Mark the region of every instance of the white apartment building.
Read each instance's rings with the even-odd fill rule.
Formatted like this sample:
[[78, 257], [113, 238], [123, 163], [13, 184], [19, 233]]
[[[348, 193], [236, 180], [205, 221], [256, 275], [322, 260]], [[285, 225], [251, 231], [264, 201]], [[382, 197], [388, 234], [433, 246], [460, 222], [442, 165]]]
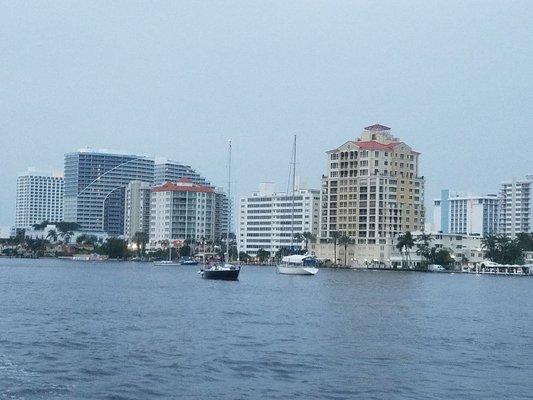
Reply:
[[501, 201], [500, 205], [499, 232], [514, 237], [520, 233], [533, 233], [533, 174], [527, 174], [524, 180], [517, 181], [517, 180], [502, 183], [500, 191], [500, 197]]
[[215, 229], [215, 192], [213, 188], [192, 183], [188, 178], [182, 178], [175, 183], [167, 182], [160, 186], [152, 187], [150, 197], [150, 226], [149, 243], [150, 247], [158, 247], [162, 240], [177, 241], [191, 240], [196, 241], [202, 240], [213, 241]]
[[131, 240], [134, 236], [136, 232], [149, 233], [150, 221], [150, 196], [151, 188], [149, 183], [140, 181], [132, 181], [125, 187], [124, 226], [124, 234], [127, 239]]
[[498, 231], [498, 215], [499, 199], [496, 194], [489, 194], [484, 196], [451, 194], [449, 190], [442, 190], [440, 199], [434, 199], [433, 218], [435, 231], [445, 234], [477, 235], [484, 236], [496, 234]]
[[15, 228], [28, 228], [35, 224], [45, 221], [54, 222], [58, 222], [63, 220], [63, 212], [64, 180], [62, 174], [57, 172], [39, 171], [34, 168], [29, 168], [26, 172], [19, 175], [17, 181], [16, 205]]
[[[239, 201], [237, 235], [238, 250], [255, 256], [260, 249], [266, 250], [273, 256], [281, 247], [299, 246], [301, 245], [291, 238], [293, 232], [291, 227], [293, 204], [293, 196], [283, 192], [277, 192], [274, 183], [261, 183], [258, 191], [247, 197], [241, 197]], [[312, 232], [316, 236], [318, 233], [320, 198], [319, 190], [308, 189], [297, 186], [294, 195], [294, 233]]]

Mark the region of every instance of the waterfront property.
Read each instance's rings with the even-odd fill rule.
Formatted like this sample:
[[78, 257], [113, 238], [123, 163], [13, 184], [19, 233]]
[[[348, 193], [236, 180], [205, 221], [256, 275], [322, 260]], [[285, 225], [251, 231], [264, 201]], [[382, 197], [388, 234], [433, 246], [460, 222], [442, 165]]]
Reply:
[[[322, 179], [320, 229], [320, 238], [330, 238], [333, 232], [352, 238], [358, 245], [381, 246], [390, 246], [394, 244], [394, 238], [403, 232], [422, 230], [424, 225], [424, 179], [419, 170], [419, 162], [420, 154], [398, 138], [392, 135], [391, 128], [378, 124], [365, 127], [359, 138], [348, 141], [339, 147], [327, 152], [326, 171]], [[374, 252], [379, 260], [384, 261], [387, 255], [385, 251]]]
[[479, 235], [483, 236], [496, 234], [498, 231], [498, 213], [499, 199], [496, 194], [489, 194], [484, 196], [451, 194], [449, 190], [442, 190], [440, 198], [434, 200], [433, 218], [434, 224], [434, 231], [446, 234]]
[[500, 228], [500, 232], [514, 238], [519, 233], [533, 233], [533, 174], [529, 174], [522, 180], [513, 179], [512, 181], [502, 183], [500, 191], [500, 196], [501, 200], [500, 207], [500, 219], [499, 224]]
[[231, 231], [231, 225], [232, 215], [230, 202], [223, 188], [216, 187], [194, 169], [190, 166], [182, 163], [164, 158], [156, 158], [154, 169], [154, 184], [158, 186], [162, 185], [166, 182], [176, 182], [184, 177], [194, 184], [211, 187], [215, 190], [216, 201], [215, 206], [215, 226], [214, 237], [218, 240], [222, 239], [229, 228]]
[[[241, 197], [238, 210], [239, 220], [237, 228], [237, 239], [239, 251], [243, 251], [251, 255], [256, 255], [260, 249], [267, 251], [272, 257], [281, 247], [290, 247], [291, 243], [297, 244], [291, 236], [298, 233], [310, 232], [316, 235], [318, 231], [319, 209], [319, 191], [298, 185], [294, 193], [294, 218], [292, 213], [293, 209], [293, 197], [285, 192], [277, 192], [274, 183], [261, 183], [258, 191], [249, 196]], [[294, 229], [291, 228], [291, 223], [294, 219]]]
[[214, 240], [215, 192], [213, 188], [193, 183], [186, 178], [182, 178], [175, 183], [167, 182], [160, 186], [156, 186], [151, 189], [150, 210], [150, 247], [158, 247], [164, 239], [168, 241], [201, 240], [210, 241]]
[[63, 220], [63, 207], [64, 185], [63, 175], [57, 172], [39, 171], [34, 168], [29, 168], [27, 171], [19, 175], [17, 179], [17, 183], [15, 221], [15, 228], [30, 229], [32, 225], [42, 223], [43, 221], [56, 222]]
[[64, 220], [70, 222], [77, 222], [83, 231], [92, 232], [105, 232], [109, 234], [120, 235], [124, 233], [124, 199], [126, 185], [132, 181], [136, 180], [152, 184], [154, 172], [154, 160], [146, 156], [129, 154], [123, 154], [85, 149], [65, 155], [65, 179]]

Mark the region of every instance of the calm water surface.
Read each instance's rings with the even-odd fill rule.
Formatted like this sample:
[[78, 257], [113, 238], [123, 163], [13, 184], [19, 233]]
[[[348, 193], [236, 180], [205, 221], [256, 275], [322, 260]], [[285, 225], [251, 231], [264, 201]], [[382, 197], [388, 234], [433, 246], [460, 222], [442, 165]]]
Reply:
[[145, 263], [88, 263], [57, 260], [0, 260], [0, 399], [209, 399], [513, 399], [533, 398], [533, 278], [386, 272], [320, 270], [316, 277], [279, 276], [273, 268], [244, 267], [239, 283], [201, 280], [194, 267], [154, 267]]

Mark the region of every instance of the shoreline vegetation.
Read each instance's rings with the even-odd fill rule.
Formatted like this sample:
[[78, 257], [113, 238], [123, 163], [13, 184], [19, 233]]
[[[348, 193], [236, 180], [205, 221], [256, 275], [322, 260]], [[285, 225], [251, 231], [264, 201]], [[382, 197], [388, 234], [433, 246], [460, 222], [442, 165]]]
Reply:
[[[94, 234], [79, 232], [80, 226], [72, 222], [62, 222], [50, 223], [46, 221], [34, 225], [32, 235], [27, 235], [25, 230], [17, 230], [16, 235], [6, 239], [0, 239], [0, 257], [33, 259], [46, 258], [93, 262], [115, 261], [138, 261], [151, 262], [165, 260], [195, 259], [200, 262], [225, 259], [226, 238], [210, 241], [203, 238], [180, 241], [161, 240], [155, 248], [147, 248], [149, 240], [148, 233], [136, 232], [130, 240], [119, 237], [100, 237]], [[409, 231], [395, 238], [394, 246], [397, 253], [394, 261], [386, 263], [375, 260], [369, 262], [359, 263], [353, 258], [347, 259], [347, 247], [354, 242], [352, 238], [333, 232], [331, 238], [327, 239], [333, 250], [333, 259], [319, 259], [318, 268], [361, 270], [388, 270], [410, 272], [453, 272], [470, 271], [484, 263], [491, 263], [503, 266], [517, 266], [525, 264], [525, 252], [533, 252], [533, 234], [519, 234], [515, 239], [502, 235], [491, 235], [480, 239], [485, 260], [473, 263], [464, 257], [457, 259], [451, 251], [434, 243], [434, 235], [424, 233], [415, 238]], [[297, 245], [293, 247], [280, 247], [274, 256], [264, 249], [259, 249], [256, 255], [252, 256], [244, 252], [238, 252], [235, 235], [229, 235], [229, 261], [245, 265], [266, 266], [277, 266], [283, 257], [292, 254], [308, 254], [309, 244], [317, 241], [316, 236], [309, 232], [295, 234]], [[344, 249], [343, 255], [336, 253], [339, 247]]]

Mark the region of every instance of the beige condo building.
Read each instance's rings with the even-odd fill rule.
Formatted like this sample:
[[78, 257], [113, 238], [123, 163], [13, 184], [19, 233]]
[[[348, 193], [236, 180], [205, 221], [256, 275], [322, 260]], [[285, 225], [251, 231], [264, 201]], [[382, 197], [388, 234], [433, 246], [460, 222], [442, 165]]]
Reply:
[[394, 244], [394, 237], [407, 231], [423, 231], [425, 217], [424, 212], [424, 178], [419, 171], [419, 153], [398, 138], [393, 136], [389, 127], [376, 124], [365, 128], [359, 138], [347, 142], [337, 148], [327, 152], [326, 173], [322, 176], [320, 234], [321, 238], [329, 238], [334, 231], [353, 238], [356, 244], [365, 245], [376, 245], [377, 249], [381, 248], [380, 258], [386, 257], [384, 246]]

